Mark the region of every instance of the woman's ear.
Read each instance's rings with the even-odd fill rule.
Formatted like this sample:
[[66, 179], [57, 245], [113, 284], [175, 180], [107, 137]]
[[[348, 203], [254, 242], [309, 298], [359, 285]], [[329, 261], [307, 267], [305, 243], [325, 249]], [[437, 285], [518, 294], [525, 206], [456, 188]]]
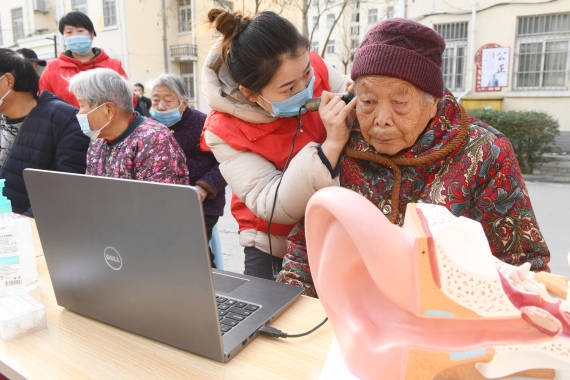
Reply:
[[438, 106], [440, 98], [436, 98], [434, 97], [433, 103], [430, 107], [430, 113], [432, 117], [432, 118], [436, 116], [438, 111]]
[[188, 98], [185, 98], [181, 103], [180, 107], [179, 105], [179, 111], [181, 115], [188, 106], [189, 104], [189, 102]]
[[114, 103], [108, 102], [106, 103], [105, 104], [105, 108], [107, 115], [106, 114], [106, 119], [109, 121], [113, 121], [115, 118], [118, 112], [118, 108], [117, 107]]
[[258, 99], [258, 96], [254, 92], [247, 88], [241, 85], [239, 85], [239, 89], [242, 94], [250, 101], [254, 103], [256, 103]]
[[10, 72], [6, 72], [4, 75], [7, 80], [9, 88], [13, 90], [14, 88], [15, 83], [15, 79], [14, 75]]

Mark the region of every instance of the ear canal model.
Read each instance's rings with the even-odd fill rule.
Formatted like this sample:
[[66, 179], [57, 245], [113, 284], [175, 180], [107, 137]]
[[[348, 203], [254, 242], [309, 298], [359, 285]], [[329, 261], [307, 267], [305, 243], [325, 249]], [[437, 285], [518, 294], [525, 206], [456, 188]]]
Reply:
[[427, 204], [408, 204], [403, 228], [390, 223], [375, 205], [360, 195], [347, 189], [330, 187], [319, 191], [311, 199], [307, 207], [305, 224], [309, 262], [316, 289], [332, 325], [344, 359], [351, 372], [362, 379], [418, 380], [425, 379], [493, 379], [516, 375], [543, 379], [570, 378], [570, 304], [550, 291], [569, 286], [560, 276], [544, 274], [536, 278], [527, 266], [515, 267], [499, 261], [492, 255], [481, 225], [470, 219], [454, 216], [445, 207]]

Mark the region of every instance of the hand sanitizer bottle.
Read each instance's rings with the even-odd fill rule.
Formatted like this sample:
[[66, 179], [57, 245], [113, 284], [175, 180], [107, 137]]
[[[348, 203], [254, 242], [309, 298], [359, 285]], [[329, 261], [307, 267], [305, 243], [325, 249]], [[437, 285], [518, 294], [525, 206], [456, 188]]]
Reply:
[[29, 291], [37, 287], [38, 279], [35, 255], [34, 240], [31, 219], [17, 214], [12, 213], [11, 202], [3, 195], [4, 179], [0, 179], [0, 296], [22, 293]]

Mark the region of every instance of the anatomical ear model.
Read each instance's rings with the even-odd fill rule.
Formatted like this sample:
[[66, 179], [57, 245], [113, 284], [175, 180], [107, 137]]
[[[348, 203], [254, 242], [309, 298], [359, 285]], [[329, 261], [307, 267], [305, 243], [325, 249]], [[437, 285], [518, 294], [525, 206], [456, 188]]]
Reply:
[[478, 222], [462, 217], [454, 217], [445, 207], [426, 204], [409, 204], [403, 227], [391, 224], [375, 205], [358, 194], [344, 188], [327, 188], [316, 193], [309, 202], [305, 222], [309, 262], [316, 289], [336, 334], [343, 357], [352, 373], [363, 379], [491, 379], [516, 376], [545, 379], [570, 379], [570, 305], [566, 300], [569, 281], [563, 276], [529, 272], [530, 263], [517, 267], [501, 262], [493, 256], [482, 228]]

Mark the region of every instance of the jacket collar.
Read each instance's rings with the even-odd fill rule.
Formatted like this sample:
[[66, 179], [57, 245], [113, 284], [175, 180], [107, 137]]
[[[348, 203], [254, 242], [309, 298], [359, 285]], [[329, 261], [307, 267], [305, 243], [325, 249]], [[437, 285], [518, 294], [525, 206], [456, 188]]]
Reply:
[[101, 62], [106, 60], [110, 57], [101, 49], [97, 48], [92, 48], [95, 55], [92, 59], [86, 62], [82, 62], [72, 57], [67, 55], [67, 52], [62, 52], [59, 57], [61, 63], [61, 67], [76, 67], [89, 69], [94, 67]]

